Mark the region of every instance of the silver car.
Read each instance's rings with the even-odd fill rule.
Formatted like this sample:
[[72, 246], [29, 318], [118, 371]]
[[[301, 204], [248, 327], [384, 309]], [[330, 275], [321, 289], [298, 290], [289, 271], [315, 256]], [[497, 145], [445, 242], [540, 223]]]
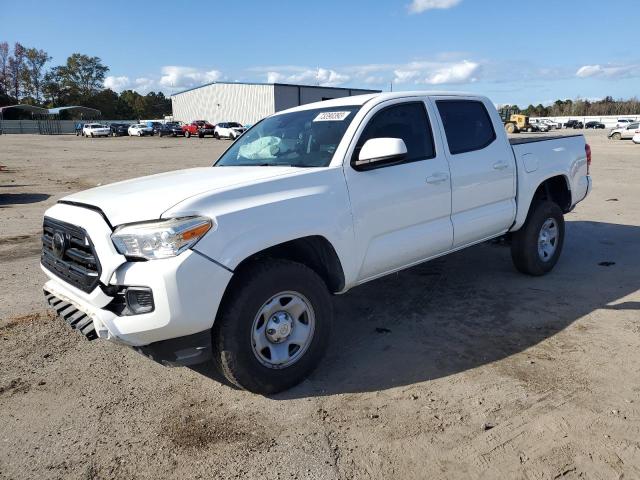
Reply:
[[616, 128], [610, 131], [608, 138], [616, 140], [627, 139], [632, 139], [636, 133], [640, 133], [640, 122], [635, 122], [627, 125], [626, 127]]

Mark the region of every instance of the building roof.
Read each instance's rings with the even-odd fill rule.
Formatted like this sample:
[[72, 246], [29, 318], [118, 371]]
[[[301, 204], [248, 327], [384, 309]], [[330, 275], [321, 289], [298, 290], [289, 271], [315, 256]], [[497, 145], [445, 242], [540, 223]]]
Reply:
[[71, 110], [75, 110], [80, 111], [85, 113], [101, 115], [101, 111], [97, 109], [92, 108], [83, 106], [62, 106], [64, 107], [59, 107], [48, 109], [48, 114], [58, 114], [64, 111]]
[[375, 90], [351, 87], [334, 87], [314, 85], [279, 83], [245, 82], [235, 82], [215, 81], [187, 89], [171, 94], [170, 97], [212, 85], [217, 84], [245, 85], [286, 86], [310, 88], [316, 88], [338, 90], [353, 90], [377, 93], [381, 90]]
[[101, 115], [101, 111], [93, 108], [81, 106], [68, 106], [52, 108], [48, 109], [36, 106], [25, 104], [19, 104], [15, 105], [0, 107], [0, 112], [5, 112], [6, 110], [13, 109], [25, 111], [33, 113], [54, 115], [69, 110], [75, 110], [96, 115]]
[[17, 105], [12, 105], [8, 106], [0, 107], [0, 112], [4, 112], [7, 110], [12, 109], [21, 110], [33, 113], [47, 114], [48, 110], [44, 108], [30, 105], [26, 104], [19, 104]]

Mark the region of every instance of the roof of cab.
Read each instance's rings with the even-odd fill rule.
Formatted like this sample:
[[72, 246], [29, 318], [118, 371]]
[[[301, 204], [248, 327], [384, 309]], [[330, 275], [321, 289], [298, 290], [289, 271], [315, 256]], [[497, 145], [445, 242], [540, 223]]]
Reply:
[[306, 104], [302, 105], [275, 113], [277, 114], [308, 110], [318, 108], [328, 108], [346, 106], [360, 106], [372, 100], [376, 100], [376, 103], [389, 100], [400, 98], [432, 96], [466, 96], [480, 97], [479, 95], [468, 92], [427, 91], [401, 91], [397, 92], [392, 92], [368, 94], [343, 97]]

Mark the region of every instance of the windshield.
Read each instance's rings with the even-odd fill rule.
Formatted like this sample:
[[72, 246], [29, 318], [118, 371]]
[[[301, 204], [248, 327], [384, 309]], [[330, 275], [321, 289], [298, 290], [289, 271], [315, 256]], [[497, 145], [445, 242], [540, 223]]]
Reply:
[[243, 126], [238, 123], [232, 122], [228, 124], [229, 127], [238, 128], [236, 127], [241, 127]]
[[219, 159], [215, 166], [276, 166], [321, 167], [328, 166], [338, 145], [360, 106], [342, 106], [340, 107], [311, 109], [268, 117], [246, 132]]

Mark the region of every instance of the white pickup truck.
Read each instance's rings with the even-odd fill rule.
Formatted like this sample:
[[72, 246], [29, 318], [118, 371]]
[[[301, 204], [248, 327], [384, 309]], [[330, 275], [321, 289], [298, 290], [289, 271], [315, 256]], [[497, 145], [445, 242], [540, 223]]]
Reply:
[[262, 395], [287, 389], [305, 378], [321, 358], [330, 337], [332, 321], [332, 294], [342, 293], [365, 282], [496, 237], [508, 236], [515, 268], [524, 273], [537, 276], [551, 271], [561, 254], [565, 233], [563, 216], [589, 194], [591, 152], [582, 135], [508, 139], [494, 106], [485, 96], [451, 93], [400, 92], [349, 97], [300, 106], [263, 119], [232, 144], [212, 167], [181, 170], [106, 185], [65, 197], [45, 213], [41, 265], [49, 279], [44, 288], [47, 301], [70, 325], [90, 339], [102, 338], [126, 344], [166, 365], [188, 365], [213, 361], [231, 383]]

